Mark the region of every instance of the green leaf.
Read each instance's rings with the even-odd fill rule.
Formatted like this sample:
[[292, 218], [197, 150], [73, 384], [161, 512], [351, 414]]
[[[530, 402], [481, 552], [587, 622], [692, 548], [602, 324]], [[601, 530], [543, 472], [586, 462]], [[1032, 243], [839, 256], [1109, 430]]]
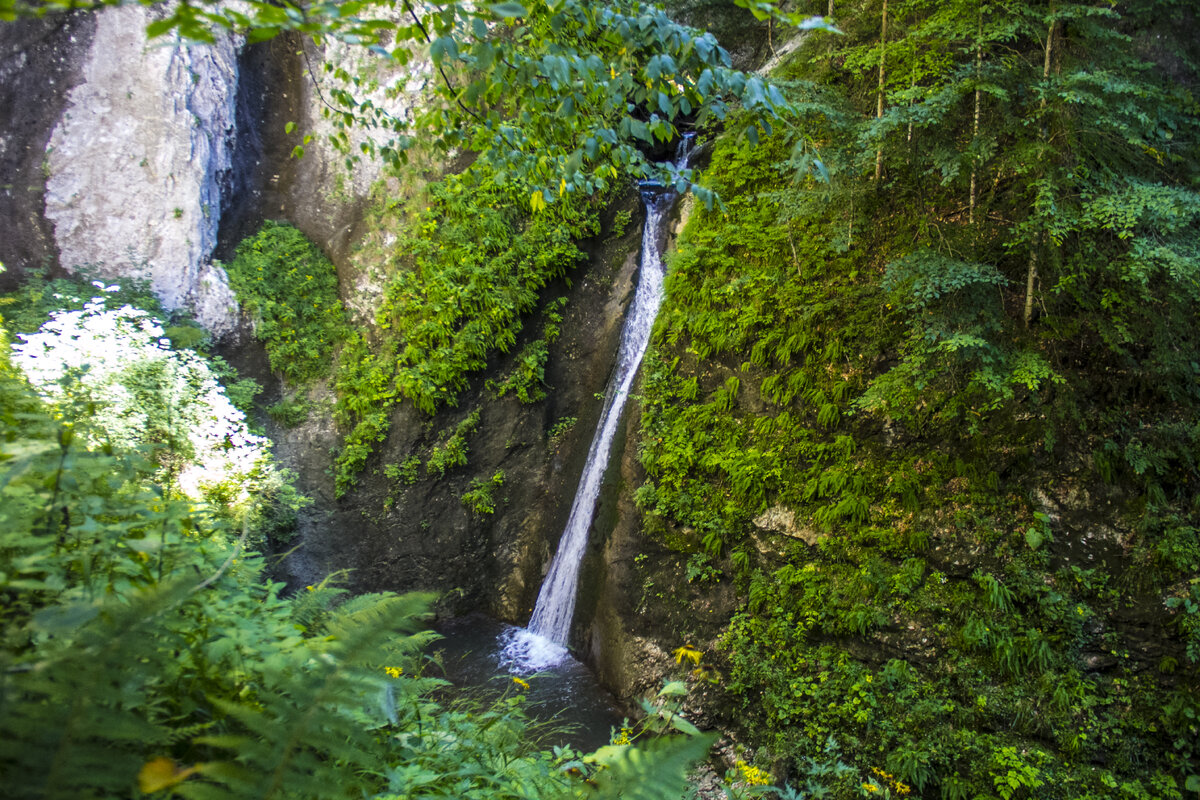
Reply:
[[164, 19], [155, 21], [147, 25], [146, 32], [146, 37], [152, 39], [171, 31], [175, 26], [176, 20], [172, 17], [168, 17]]
[[270, 40], [277, 36], [281, 32], [281, 28], [267, 27], [255, 27], [250, 30], [246, 36], [248, 43], [252, 44]]
[[504, 2], [490, 5], [489, 10], [498, 17], [503, 18], [512, 18], [525, 17], [529, 14], [524, 6], [516, 2]]
[[52, 634], [63, 634], [81, 627], [96, 617], [100, 610], [97, 605], [89, 603], [77, 603], [65, 606], [54, 606], [40, 610], [33, 615], [34, 627], [41, 631]]
[[1045, 539], [1037, 528], [1031, 527], [1026, 530], [1025, 539], [1029, 547], [1034, 550], [1038, 549]]
[[603, 748], [605, 769], [596, 775], [597, 790], [590, 796], [607, 800], [658, 800], [681, 797], [687, 788], [687, 775], [693, 764], [705, 755], [716, 737], [712, 735], [670, 737], [654, 740], [643, 746], [630, 746]]

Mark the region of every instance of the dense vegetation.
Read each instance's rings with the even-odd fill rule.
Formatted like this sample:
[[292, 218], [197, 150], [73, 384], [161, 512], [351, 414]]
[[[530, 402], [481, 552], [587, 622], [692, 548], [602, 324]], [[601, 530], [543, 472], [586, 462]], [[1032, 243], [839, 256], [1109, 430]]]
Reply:
[[545, 364], [544, 342], [557, 336], [554, 325], [563, 301], [543, 298], [540, 293], [552, 280], [564, 277], [583, 257], [575, 242], [599, 232], [599, 214], [604, 198], [571, 195], [531, 216], [527, 190], [519, 183], [498, 183], [492, 171], [480, 165], [429, 187], [429, 203], [403, 231], [387, 263], [379, 266], [388, 276], [372, 333], [351, 335], [336, 374], [338, 419], [350, 429], [336, 467], [339, 493], [348, 489], [377, 444], [387, 436], [393, 404], [406, 400], [427, 414], [453, 404], [475, 375], [497, 355], [511, 350], [530, 313], [542, 304], [543, 336], [523, 349], [517, 369], [496, 391], [514, 391], [525, 400], [538, 391]]
[[[676, 553], [686, 580], [702, 590], [734, 587], [736, 612], [712, 623], [671, 598], [668, 569], [639, 556], [662, 602], [638, 604], [647, 629], [678, 644], [715, 712], [757, 755], [734, 769], [741, 791], [789, 780], [797, 797], [1181, 798], [1200, 790], [1200, 168], [1197, 50], [1173, 26], [1195, 14], [1186, 2], [1079, 3], [852, 0], [832, 4], [842, 35], [809, 37], [778, 71], [775, 87], [728, 69], [729, 54], [655, 10], [568, 2], [447, 6], [407, 25], [316, 7], [311, 20], [253, 1], [242, 19], [216, 5], [180, 3], [158, 27], [202, 39], [213, 20], [264, 38], [286, 28], [391, 43], [394, 62], [424, 36], [442, 84], [418, 130], [479, 155], [472, 167], [434, 183], [404, 214], [371, 326], [347, 333], [332, 266], [293, 229], [271, 224], [241, 247], [230, 280], [259, 323], [274, 368], [293, 382], [332, 375], [346, 441], [335, 466], [338, 493], [350, 492], [405, 401], [428, 415], [456, 405], [498, 356], [527, 341], [488, 390], [538, 404], [564, 301], [547, 287], [570, 274], [618, 179], [648, 173], [642, 146], [666, 143], [695, 111], [714, 142], [701, 201], [679, 241], [644, 381], [638, 453], [647, 478], [634, 495], [656, 548]], [[183, 796], [566, 797], [679, 795], [685, 764], [708, 745], [700, 736], [631, 748], [625, 733], [598, 755], [536, 751], [517, 690], [493, 707], [455, 705], [423, 670], [425, 597], [370, 595], [344, 601], [326, 584], [285, 600], [247, 549], [255, 513], [231, 487], [188, 497], [177, 484], [189, 452], [168, 426], [94, 413], [108, 387], [162, 391], [148, 371], [120, 371], [99, 389], [66, 393], [19, 371], [0, 348], [0, 730], [7, 743], [0, 760], [12, 796], [104, 796], [169, 790]], [[404, 485], [463, 469], [481, 414], [464, 410], [428, 451], [380, 470]], [[105, 314], [34, 280], [16, 308], [20, 330]], [[384, 126], [398, 135], [378, 152], [399, 169], [410, 131], [355, 100], [348, 75], [340, 123]], [[458, 496], [477, 522], [492, 515], [507, 473], [488, 468]], [[200, 344], [187, 323], [155, 328], [155, 356]], [[770, 3], [738, 3], [773, 25], [789, 16]], [[305, 413], [290, 399], [271, 413], [286, 425]], [[648, 729], [686, 722], [650, 707]], [[210, 385], [198, 366], [182, 383]], [[687, 189], [694, 174], [665, 176]]]
[[[677, 703], [617, 744], [587, 756], [567, 749], [537, 750], [539, 730], [523, 716], [520, 681], [492, 704], [453, 701], [442, 694], [447, 682], [427, 674], [423, 648], [437, 637], [422, 630], [431, 596], [363, 595], [346, 599], [344, 591], [324, 582], [284, 599], [281, 584], [266, 580], [264, 560], [248, 549], [253, 514], [234, 515], [173, 488], [164, 463], [184, 468], [196, 455], [173, 439], [140, 442], [98, 434], [95, 413], [102, 400], [48, 406], [9, 357], [7, 332], [0, 326], [0, 679], [0, 769], [6, 798], [139, 796], [160, 793], [183, 797], [574, 798], [656, 797], [683, 791], [685, 770], [710, 744], [707, 737], [662, 738], [635, 747], [630, 737], [664, 728], [676, 715]], [[128, 358], [131, 373], [156, 355]], [[219, 398], [201, 394], [195, 403], [217, 403]], [[153, 407], [150, 388], [141, 399]]]
[[333, 349], [347, 334], [344, 310], [339, 297], [336, 269], [327, 257], [297, 229], [289, 225], [269, 221], [254, 235], [239, 243], [234, 260], [226, 268], [230, 283], [243, 309], [254, 321], [255, 334], [263, 343], [272, 368], [290, 382], [297, 383], [329, 373]]
[[837, 5], [843, 38], [809, 41], [789, 63], [780, 82], [796, 113], [791, 123], [757, 150], [720, 138], [708, 174], [727, 212], [697, 212], [681, 239], [646, 376], [641, 457], [649, 478], [636, 494], [657, 537], [689, 559], [694, 581], [734, 580], [745, 600], [710, 654], [723, 670], [727, 711], [764, 761], [817, 780], [837, 797], [909, 788], [921, 797], [1183, 797], [1200, 785], [1199, 507], [1196, 305], [1200, 207], [1194, 53], [1167, 32], [1172, 3], [1108, 6], [893, 2]]

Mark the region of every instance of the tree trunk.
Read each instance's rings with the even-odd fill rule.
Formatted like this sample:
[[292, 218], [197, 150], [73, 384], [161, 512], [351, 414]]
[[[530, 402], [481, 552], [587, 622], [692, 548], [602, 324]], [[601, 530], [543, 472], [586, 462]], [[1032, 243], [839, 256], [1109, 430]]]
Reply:
[[[886, 49], [888, 0], [883, 0], [880, 45], [881, 49], [878, 76], [877, 109], [876, 119], [881, 118], [883, 114], [884, 100], [885, 61]], [[877, 182], [881, 179], [883, 161], [882, 144], [879, 145], [876, 156], [875, 173], [874, 177]]]
[[1023, 316], [1025, 327], [1029, 328], [1031, 323], [1033, 310], [1034, 294], [1034, 290], [1037, 274], [1037, 248], [1035, 244], [1030, 250], [1026, 281], [1025, 298]]
[[910, 119], [907, 128], [907, 143], [911, 145], [914, 125], [911, 115], [911, 109], [915, 102], [915, 81], [916, 65], [914, 60], [910, 78], [910, 99], [909, 103], [910, 111]]
[[[1030, 324], [1032, 319], [1033, 298], [1037, 269], [1037, 243], [1031, 246], [1029, 265], [1027, 271], [1024, 311], [1024, 321], [1027, 328]], [[1056, 20], [1052, 20], [1049, 26], [1044, 52], [1043, 84], [1048, 81], [1052, 56], [1052, 43]], [[1047, 98], [1044, 92], [1039, 107], [1040, 116], [1044, 114], [1047, 104]], [[1048, 135], [1044, 117], [1041, 121], [1041, 135], [1044, 141]]]
[[[975, 79], [973, 127], [972, 145], [976, 145], [979, 130], [981, 103], [981, 93], [979, 82], [981, 74], [982, 54], [982, 6], [980, 5], [977, 18], [977, 38], [975, 68]], [[973, 154], [970, 182], [969, 211], [969, 224], [973, 226], [975, 222], [975, 213], [977, 194], [978, 154]]]

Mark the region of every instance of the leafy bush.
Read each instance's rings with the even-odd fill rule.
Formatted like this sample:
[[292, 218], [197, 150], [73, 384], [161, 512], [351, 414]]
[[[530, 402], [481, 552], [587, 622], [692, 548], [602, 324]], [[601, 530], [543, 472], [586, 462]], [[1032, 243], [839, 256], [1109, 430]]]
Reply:
[[492, 491], [503, 486], [505, 479], [505, 474], [503, 470], [497, 470], [489, 480], [476, 479], [472, 481], [468, 490], [461, 497], [462, 503], [474, 514], [480, 517], [493, 514], [495, 510], [495, 502]]
[[23, 341], [13, 347], [14, 363], [59, 416], [72, 420], [72, 432], [87, 443], [129, 450], [144, 447], [157, 448], [154, 458], [160, 465], [158, 474], [169, 496], [176, 494], [198, 501], [205, 500], [241, 518], [256, 504], [256, 494], [277, 493], [284, 487], [265, 439], [249, 431], [243, 413], [233, 406], [205, 359], [191, 350], [172, 351], [159, 321], [149, 313], [126, 305], [112, 309], [106, 297], [95, 297], [80, 310], [55, 312], [36, 333], [19, 335]]
[[235, 259], [226, 267], [231, 286], [243, 307], [254, 319], [256, 336], [264, 343], [272, 368], [295, 384], [329, 373], [334, 346], [348, 334], [344, 311], [339, 297], [336, 270], [327, 257], [296, 228], [282, 223], [267, 221], [258, 233], [242, 241], [237, 247]]

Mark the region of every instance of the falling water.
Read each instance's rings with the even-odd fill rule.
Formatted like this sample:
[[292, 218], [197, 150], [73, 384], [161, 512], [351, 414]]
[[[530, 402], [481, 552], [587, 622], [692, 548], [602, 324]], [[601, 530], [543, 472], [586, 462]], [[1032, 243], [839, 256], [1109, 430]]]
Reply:
[[[528, 629], [513, 629], [505, 635], [502, 663], [514, 671], [536, 671], [559, 664], [567, 655], [566, 647], [575, 606], [578, 577], [611, 447], [628, 394], [649, 342], [650, 334], [662, 299], [665, 271], [661, 256], [662, 231], [677, 195], [668, 188], [650, 183], [643, 185], [641, 193], [646, 210], [638, 284], [622, 332], [616, 370], [607, 390], [603, 408], [558, 550], [540, 590]], [[685, 165], [693, 138], [689, 134], [680, 143], [674, 164], [677, 169]]]

